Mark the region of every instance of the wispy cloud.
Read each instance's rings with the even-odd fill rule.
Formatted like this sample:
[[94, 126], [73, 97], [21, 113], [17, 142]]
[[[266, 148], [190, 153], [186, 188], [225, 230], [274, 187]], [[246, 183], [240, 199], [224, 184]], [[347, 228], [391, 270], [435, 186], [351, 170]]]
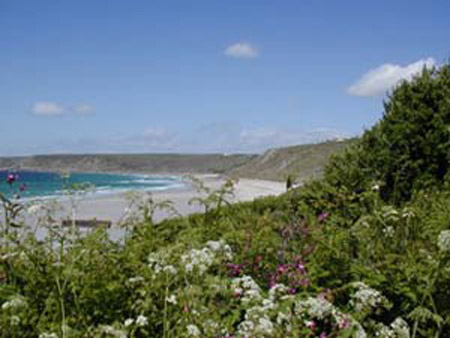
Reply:
[[85, 103], [84, 103], [76, 105], [73, 109], [73, 112], [80, 115], [90, 115], [94, 113], [95, 109], [93, 105]]
[[250, 59], [257, 58], [259, 55], [259, 50], [255, 47], [249, 43], [243, 42], [240, 42], [232, 44], [225, 49], [225, 55], [226, 55], [233, 58], [244, 59]]
[[245, 151], [256, 152], [260, 152], [272, 148], [282, 147], [294, 145], [315, 143], [319, 142], [323, 142], [328, 140], [343, 139], [350, 137], [349, 134], [328, 128], [319, 128], [307, 131], [296, 129], [270, 127], [268, 128], [243, 129], [239, 136], [239, 147]]
[[64, 115], [68, 114], [85, 115], [90, 115], [94, 113], [95, 109], [93, 105], [86, 103], [75, 104], [72, 108], [68, 108], [64, 105], [57, 102], [51, 101], [38, 101], [33, 104], [31, 108], [31, 113], [36, 116], [51, 117]]
[[46, 101], [42, 101], [38, 102], [35, 102], [32, 107], [30, 112], [34, 115], [41, 116], [58, 116], [63, 115], [66, 111], [66, 110], [63, 106], [56, 102]]
[[228, 121], [206, 124], [188, 132], [179, 133], [162, 127], [154, 126], [135, 133], [117, 134], [102, 136], [87, 135], [78, 138], [64, 137], [23, 147], [16, 145], [16, 149], [7, 149], [0, 151], [0, 155], [12, 155], [55, 153], [261, 153], [270, 148], [284, 147], [293, 145], [315, 143], [335, 139], [349, 138], [350, 134], [327, 128], [319, 128], [307, 131], [295, 128], [287, 128], [274, 126], [250, 128], [241, 126], [237, 123]]
[[437, 62], [432, 58], [425, 58], [404, 66], [387, 63], [380, 66], [367, 72], [355, 83], [347, 89], [347, 93], [351, 95], [367, 97], [383, 95], [389, 90], [391, 89], [402, 80], [410, 80], [424, 68], [422, 67], [433, 67]]

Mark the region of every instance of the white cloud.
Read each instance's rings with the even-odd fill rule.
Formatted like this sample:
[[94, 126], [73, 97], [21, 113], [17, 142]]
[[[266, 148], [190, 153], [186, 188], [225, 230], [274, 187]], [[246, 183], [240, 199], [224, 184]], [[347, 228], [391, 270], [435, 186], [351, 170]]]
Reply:
[[74, 107], [73, 110], [76, 114], [83, 115], [88, 115], [93, 114], [95, 110], [94, 106], [91, 105], [86, 103], [81, 103], [83, 104], [79, 104]]
[[65, 113], [65, 108], [61, 105], [55, 102], [45, 101], [42, 101], [34, 103], [31, 109], [32, 114], [39, 116], [59, 116]]
[[250, 59], [255, 58], [259, 56], [259, 50], [255, 47], [248, 43], [243, 42], [239, 42], [228, 46], [225, 50], [225, 54], [230, 57], [235, 58], [246, 59]]
[[347, 89], [347, 94], [366, 97], [383, 95], [385, 93], [402, 80], [411, 80], [413, 76], [421, 72], [424, 66], [431, 67], [435, 65], [436, 61], [432, 58], [425, 59], [422, 59], [405, 66], [387, 63], [369, 71], [361, 77], [362, 78]]
[[239, 141], [239, 145], [242, 150], [260, 152], [272, 148], [303, 144], [308, 144], [327, 141], [327, 140], [344, 139], [350, 136], [347, 134], [333, 129], [325, 128], [319, 128], [308, 131], [304, 131], [295, 129], [277, 128], [257, 128], [253, 129], [243, 129], [240, 134]]

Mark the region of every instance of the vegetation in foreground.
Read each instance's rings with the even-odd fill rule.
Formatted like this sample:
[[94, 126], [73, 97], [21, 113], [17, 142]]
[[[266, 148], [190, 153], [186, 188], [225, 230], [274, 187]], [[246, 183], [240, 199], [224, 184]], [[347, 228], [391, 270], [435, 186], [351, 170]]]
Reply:
[[318, 337], [450, 337], [450, 161], [450, 65], [425, 71], [411, 82], [404, 82], [395, 89], [386, 102], [384, 117], [355, 144], [329, 162], [323, 178], [277, 198], [264, 198], [254, 202], [229, 205], [225, 201], [231, 192], [231, 185], [195, 201], [205, 206], [205, 213], [154, 224], [150, 218], [156, 207], [171, 207], [145, 201], [137, 205], [132, 218], [125, 225], [129, 231], [123, 243], [110, 241], [104, 229], [98, 229], [86, 236], [80, 236], [74, 228], [60, 229], [44, 206], [28, 207], [49, 230], [47, 238], [39, 243], [32, 234], [26, 236], [12, 230], [22, 206], [3, 201], [5, 206], [0, 268], [0, 331], [2, 337]]

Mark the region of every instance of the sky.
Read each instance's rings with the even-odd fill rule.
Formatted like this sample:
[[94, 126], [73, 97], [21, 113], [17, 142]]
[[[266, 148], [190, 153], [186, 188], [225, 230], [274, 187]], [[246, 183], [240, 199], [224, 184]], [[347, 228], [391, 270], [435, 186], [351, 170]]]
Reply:
[[425, 66], [438, 66], [450, 59], [450, 0], [378, 0], [285, 0], [150, 0], [0, 0], [0, 156], [54, 153], [260, 152], [269, 148], [359, 135], [382, 117], [385, 94], [403, 79], [409, 80]]

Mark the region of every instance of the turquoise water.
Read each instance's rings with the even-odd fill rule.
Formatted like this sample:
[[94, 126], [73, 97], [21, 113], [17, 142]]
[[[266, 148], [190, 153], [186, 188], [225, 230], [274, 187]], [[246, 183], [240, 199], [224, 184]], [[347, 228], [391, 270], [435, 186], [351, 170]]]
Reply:
[[[164, 190], [182, 186], [182, 181], [178, 178], [173, 176], [139, 175], [106, 174], [102, 173], [74, 173], [65, 178], [56, 173], [48, 172], [22, 171], [0, 171], [0, 192], [8, 197], [19, 196], [23, 198], [50, 197], [64, 195], [71, 187], [90, 184], [90, 193], [100, 194], [134, 190]], [[14, 179], [7, 180], [9, 175], [13, 175]]]

